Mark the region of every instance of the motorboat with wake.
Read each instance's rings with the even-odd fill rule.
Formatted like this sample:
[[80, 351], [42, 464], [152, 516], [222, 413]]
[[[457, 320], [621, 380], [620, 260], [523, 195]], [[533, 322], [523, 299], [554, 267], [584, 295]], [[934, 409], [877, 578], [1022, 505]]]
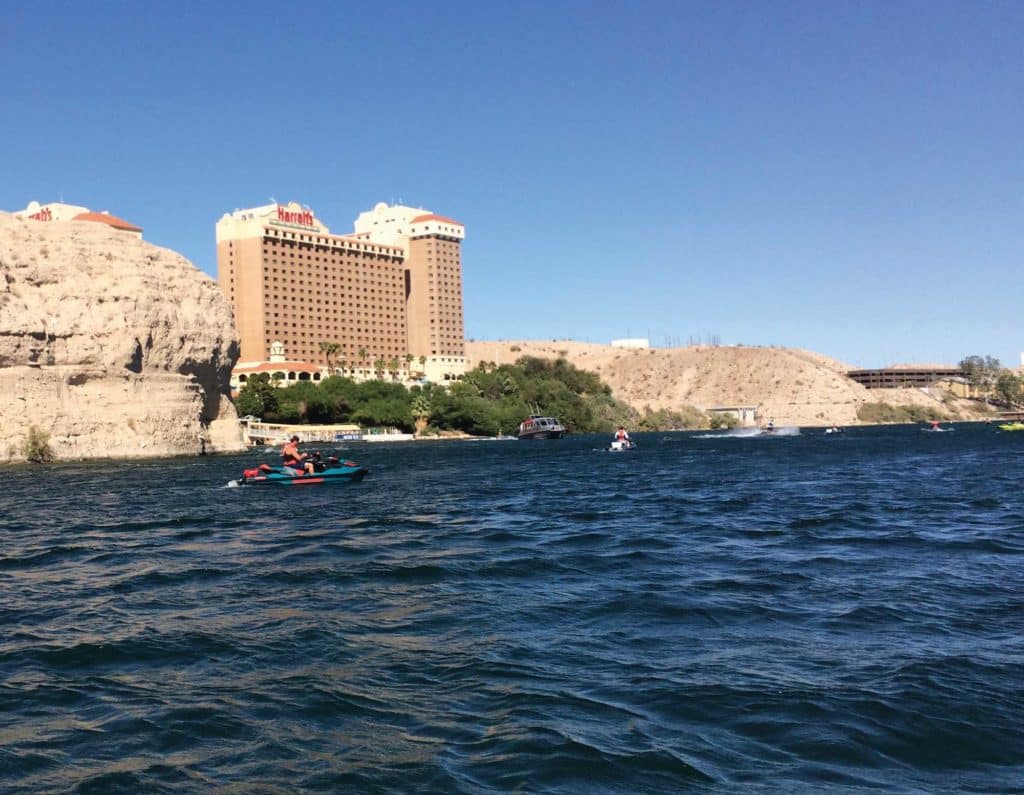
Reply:
[[1001, 431], [1014, 432], [1020, 431], [1024, 431], [1024, 422], [1018, 422], [1014, 422], [1002, 424], [998, 426]]
[[537, 415], [531, 415], [520, 424], [518, 431], [518, 440], [557, 439], [565, 434], [565, 429], [556, 418]]
[[333, 456], [323, 459], [319, 453], [308, 454], [305, 460], [313, 463], [313, 473], [307, 473], [296, 468], [284, 466], [275, 467], [264, 463], [257, 467], [244, 470], [241, 477], [237, 482], [238, 485], [312, 485], [356, 481], [360, 480], [370, 471], [354, 461], [340, 460]]

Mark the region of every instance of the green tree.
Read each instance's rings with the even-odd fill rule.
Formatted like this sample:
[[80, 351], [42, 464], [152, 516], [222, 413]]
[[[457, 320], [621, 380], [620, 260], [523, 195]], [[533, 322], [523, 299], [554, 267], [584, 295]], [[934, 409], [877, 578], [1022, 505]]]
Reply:
[[739, 421], [735, 414], [727, 413], [723, 414], [717, 413], [710, 416], [709, 427], [712, 429], [730, 429], [738, 426]]
[[498, 379], [501, 388], [502, 394], [507, 396], [519, 394], [519, 385], [509, 372], [501, 372]]
[[427, 394], [421, 392], [413, 397], [410, 406], [410, 414], [414, 420], [417, 433], [422, 433], [426, 426], [431, 413], [431, 401]]
[[[544, 414], [557, 417], [573, 432], [608, 431], [620, 424], [640, 428], [640, 418], [633, 409], [615, 400], [610, 390], [595, 374], [580, 370], [568, 363], [536, 359], [498, 366], [489, 363], [468, 373], [465, 380], [444, 384], [423, 383], [407, 388], [404, 384], [382, 378], [361, 381], [333, 375], [320, 382], [298, 381], [275, 388], [266, 373], [251, 377], [240, 393], [237, 404], [241, 413], [261, 416], [265, 419], [292, 422], [355, 422], [365, 426], [388, 426], [422, 431], [428, 422], [436, 427], [488, 435], [512, 431], [534, 408]], [[691, 427], [704, 415], [694, 410], [699, 417], [695, 420], [678, 412], [657, 412], [644, 419], [643, 428]], [[382, 372], [396, 364], [379, 358], [373, 364]]]
[[499, 414], [494, 404], [481, 397], [463, 392], [456, 392], [454, 388], [462, 384], [454, 384], [450, 390], [434, 402], [430, 420], [438, 427], [464, 431], [471, 434], [488, 435], [496, 435], [500, 427]]
[[236, 412], [241, 416], [251, 416], [262, 417], [264, 410], [263, 404], [256, 392], [247, 384], [242, 387], [235, 399]]
[[407, 432], [413, 430], [414, 426], [408, 403], [398, 398], [374, 398], [357, 408], [353, 414], [353, 419], [361, 425], [367, 427], [395, 427]]
[[275, 415], [281, 421], [305, 423], [309, 422], [320, 423], [332, 421], [333, 411], [333, 404], [330, 393], [319, 385], [310, 381], [299, 381], [277, 391], [279, 405]]
[[1005, 402], [1007, 406], [1012, 408], [1020, 403], [1024, 397], [1024, 379], [1009, 370], [1002, 370], [998, 376], [995, 385], [995, 393]]
[[1002, 369], [1001, 364], [995, 357], [989, 356], [971, 355], [960, 361], [959, 366], [968, 382], [972, 386], [987, 397], [997, 380]]
[[246, 383], [240, 390], [235, 402], [238, 413], [243, 416], [250, 415], [266, 418], [267, 414], [274, 414], [278, 408], [277, 388], [271, 384], [270, 377], [267, 373], [257, 373], [249, 377]]
[[323, 422], [340, 423], [349, 422], [353, 408], [353, 397], [356, 384], [351, 378], [343, 377], [329, 377], [321, 382], [318, 389], [327, 418]]
[[387, 364], [383, 357], [379, 357], [374, 360], [374, 369], [377, 379], [382, 379], [386, 369]]
[[325, 359], [328, 369], [331, 374], [335, 373], [334, 363], [341, 350], [340, 343], [329, 341], [320, 341], [319, 346], [320, 352], [324, 354]]
[[357, 354], [361, 364], [361, 368], [365, 371], [366, 367], [366, 363], [369, 357], [368, 351], [364, 346], [358, 349]]
[[387, 363], [388, 370], [393, 380], [397, 380], [400, 367], [400, 363], [398, 357], [394, 356]]

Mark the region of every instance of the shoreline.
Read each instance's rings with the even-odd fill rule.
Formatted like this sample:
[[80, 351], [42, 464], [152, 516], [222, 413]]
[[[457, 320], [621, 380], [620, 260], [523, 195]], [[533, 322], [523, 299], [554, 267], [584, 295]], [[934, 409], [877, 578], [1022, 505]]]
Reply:
[[[147, 462], [180, 461], [187, 459], [213, 459], [252, 455], [266, 452], [265, 448], [276, 448], [281, 445], [251, 445], [240, 451], [213, 451], [205, 453], [182, 453], [160, 456], [58, 458], [45, 463], [31, 462], [23, 459], [0, 462], [0, 470], [5, 468], [54, 467], [77, 464], [100, 463], [142, 464]], [[464, 441], [519, 441], [516, 436], [477, 436], [456, 432], [444, 435], [432, 436], [414, 436], [393, 440], [389, 443]], [[716, 433], [724, 436], [735, 431], [762, 430], [761, 426], [737, 426], [733, 428], [704, 428], [648, 430], [631, 430], [632, 435], [643, 435], [673, 433]], [[886, 422], [839, 425], [842, 430], [881, 427], [918, 427], [926, 429], [930, 422]], [[942, 426], [969, 425], [988, 425], [995, 426], [1014, 421], [1006, 418], [941, 420]], [[353, 450], [352, 445], [366, 444], [370, 450], [374, 444], [385, 444], [389, 442], [367, 442], [363, 440], [346, 440], [335, 443], [323, 441], [319, 444], [338, 444], [337, 449]], [[829, 423], [820, 425], [792, 425], [776, 424], [776, 430], [787, 428], [814, 430], [825, 430], [833, 426]], [[565, 438], [584, 437], [604, 437], [612, 432], [595, 432], [584, 434], [566, 434]], [[301, 444], [314, 445], [319, 443], [312, 441]]]

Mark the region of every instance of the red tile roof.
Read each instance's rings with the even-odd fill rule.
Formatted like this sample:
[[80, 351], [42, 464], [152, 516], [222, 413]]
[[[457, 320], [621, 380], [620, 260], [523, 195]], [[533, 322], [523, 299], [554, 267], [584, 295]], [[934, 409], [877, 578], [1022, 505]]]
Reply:
[[319, 372], [324, 368], [307, 362], [295, 361], [285, 361], [283, 362], [263, 362], [255, 366], [235, 366], [234, 371], [238, 373], [251, 373], [281, 371], [290, 371]]
[[105, 223], [117, 229], [134, 232], [143, 232], [142, 228], [108, 213], [88, 212], [84, 212], [74, 216], [73, 220], [80, 221], [91, 221]]
[[411, 223], [417, 223], [425, 221], [434, 220], [445, 223], [462, 226], [461, 222], [436, 214], [423, 214], [425, 215], [418, 216], [412, 219]]

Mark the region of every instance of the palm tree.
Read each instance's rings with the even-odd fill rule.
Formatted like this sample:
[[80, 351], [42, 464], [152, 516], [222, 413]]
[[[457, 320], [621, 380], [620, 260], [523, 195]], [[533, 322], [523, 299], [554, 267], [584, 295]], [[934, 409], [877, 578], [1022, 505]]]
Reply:
[[404, 358], [406, 365], [407, 378], [411, 378], [411, 364], [415, 358], [413, 354], [407, 353]]
[[420, 371], [421, 377], [425, 375], [425, 366], [427, 359], [426, 355], [420, 355], [419, 359], [420, 367]]
[[415, 396], [411, 402], [410, 412], [415, 422], [416, 433], [421, 435], [426, 427], [431, 410], [431, 405], [429, 397], [421, 392]]
[[334, 361], [336, 357], [341, 349], [340, 343], [329, 341], [321, 341], [319, 344], [319, 350], [324, 355], [328, 369], [331, 374], [335, 374]]
[[378, 379], [382, 379], [384, 373], [386, 369], [387, 363], [381, 356], [374, 361], [374, 367], [376, 375]]
[[358, 349], [358, 356], [363, 370], [365, 371], [366, 366], [366, 362], [368, 358], [368, 353], [366, 347], [362, 347]]
[[388, 370], [392, 376], [392, 380], [397, 380], [397, 378], [400, 366], [398, 357], [396, 356], [391, 358], [388, 362]]

